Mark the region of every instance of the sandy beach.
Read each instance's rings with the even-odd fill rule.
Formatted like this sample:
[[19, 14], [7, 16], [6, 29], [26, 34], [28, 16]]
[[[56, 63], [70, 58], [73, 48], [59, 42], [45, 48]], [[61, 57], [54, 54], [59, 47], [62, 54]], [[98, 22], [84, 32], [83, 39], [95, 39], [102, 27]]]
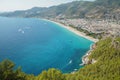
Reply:
[[52, 22], [59, 25], [64, 28], [65, 28], [70, 31], [76, 34], [77, 35], [85, 38], [96, 43], [96, 42], [100, 41], [99, 40], [92, 37], [88, 36], [84, 33], [77, 30], [76, 29], [69, 26], [64, 25], [58, 22], [53, 21], [45, 19], [43, 19], [51, 22]]
[[[43, 20], [52, 22], [56, 24], [61, 26], [61, 27], [65, 28], [70, 31], [81, 37], [82, 37], [94, 42], [95, 43], [99, 41], [99, 40], [92, 37], [88, 36], [84, 33], [77, 30], [76, 29], [69, 26], [67, 26], [58, 22], [46, 19], [43, 19]], [[93, 47], [93, 43], [90, 47], [90, 49], [82, 58], [82, 63], [78, 65], [80, 65], [80, 66], [84, 65], [88, 62], [88, 58], [91, 53], [92, 49], [93, 51], [92, 45]], [[74, 72], [73, 71], [73, 73], [74, 73]]]

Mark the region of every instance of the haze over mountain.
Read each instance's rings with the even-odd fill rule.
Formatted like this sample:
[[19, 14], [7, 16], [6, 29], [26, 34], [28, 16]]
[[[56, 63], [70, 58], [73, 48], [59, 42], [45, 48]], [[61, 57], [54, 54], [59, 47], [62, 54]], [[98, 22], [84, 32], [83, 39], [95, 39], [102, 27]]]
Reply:
[[[77, 0], [29, 0], [31, 1], [25, 0], [19, 0], [21, 1], [15, 0], [1, 0], [0, 3], [1, 1], [0, 8], [0, 12], [6, 12], [10, 11], [11, 13], [11, 11], [20, 10], [24, 10], [29, 9], [33, 7], [48, 7], [57, 5], [70, 2], [75, 1]], [[92, 0], [85, 0], [88, 1], [94, 1]]]
[[[120, 13], [120, 1], [116, 0], [97, 0], [93, 2], [89, 1], [76, 1], [64, 4], [62, 4], [57, 6], [53, 6], [46, 8], [48, 7], [34, 7], [30, 9], [26, 10], [17, 11], [0, 14], [1, 16], [14, 17], [32, 17], [47, 18], [51, 17], [53, 18], [57, 17], [68, 18], [104, 18], [107, 16], [105, 15], [110, 16], [114, 16], [119, 13]], [[116, 18], [115, 16], [114, 18]]]

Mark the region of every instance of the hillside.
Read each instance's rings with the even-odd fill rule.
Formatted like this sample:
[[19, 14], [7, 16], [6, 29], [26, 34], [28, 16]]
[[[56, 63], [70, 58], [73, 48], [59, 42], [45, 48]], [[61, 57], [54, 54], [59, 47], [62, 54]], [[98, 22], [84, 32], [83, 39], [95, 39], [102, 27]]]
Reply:
[[32, 17], [47, 18], [54, 18], [58, 17], [63, 18], [93, 18], [102, 19], [100, 18], [104, 19], [109, 18], [114, 19], [118, 19], [118, 18], [120, 15], [120, 1], [118, 0], [97, 0], [93, 2], [87, 1], [76, 1], [65, 4], [62, 4], [57, 6], [53, 6], [48, 8], [44, 7], [35, 7], [31, 9], [22, 11], [17, 11], [8, 13], [4, 13], [0, 14], [1, 16], [14, 17]]
[[[120, 80], [120, 37], [115, 37], [117, 38], [109, 38], [101, 39], [99, 42], [95, 43], [95, 47], [91, 54], [88, 58], [89, 58], [89, 64], [85, 65], [84, 67], [75, 72], [71, 73], [63, 73], [59, 70], [53, 68], [48, 70], [44, 70], [43, 72], [36, 76], [32, 74], [27, 74], [22, 71], [20, 67], [16, 69], [15, 64], [12, 62], [8, 60], [3, 60], [5, 61], [0, 62], [0, 80]], [[4, 13], [1, 13], [0, 16], [13, 17], [25, 17], [30, 18], [28, 17], [47, 18], [58, 18], [62, 21], [63, 19], [63, 22], [68, 21], [66, 22], [71, 23], [79, 20], [76, 18], [83, 18], [86, 20], [80, 19], [79, 22], [87, 23], [86, 24], [82, 26], [84, 26], [88, 25], [92, 23], [96, 23], [97, 24], [97, 26], [96, 31], [105, 30], [103, 33], [111, 30], [112, 33], [114, 29], [110, 27], [112, 26], [110, 25], [114, 23], [114, 20], [119, 21], [120, 21], [120, 0], [97, 0], [93, 2], [85, 1], [75, 1], [70, 3], [58, 5], [59, 6], [45, 7], [35, 7], [31, 9], [27, 10]], [[119, 25], [120, 23], [116, 23], [119, 24], [115, 26], [115, 32], [117, 32], [117, 36], [119, 31]], [[76, 27], [75, 27], [77, 30], [86, 32], [88, 35], [92, 35], [87, 31], [81, 30], [83, 29]], [[100, 26], [104, 25], [107, 24], [107, 26], [103, 27], [100, 28]], [[102, 22], [107, 19], [108, 21], [103, 24], [104, 23]], [[111, 23], [108, 24], [109, 20], [110, 20], [112, 19]], [[91, 63], [94, 59], [95, 63]], [[105, 34], [107, 35], [111, 34], [109, 33]], [[102, 19], [103, 21], [98, 21]], [[99, 28], [101, 29], [98, 29], [98, 25], [99, 25]], [[96, 25], [92, 25], [95, 27]], [[88, 18], [89, 20], [89, 21], [87, 20]], [[117, 29], [118, 31], [118, 32], [116, 31]], [[93, 18], [93, 22], [92, 20]]]
[[90, 62], [93, 59], [97, 61], [93, 64], [90, 64], [86, 65], [82, 68], [76, 72], [72, 73], [64, 74], [60, 71], [53, 68], [46, 71], [46, 70], [41, 73], [37, 76], [32, 75], [23, 73], [19, 67], [17, 70], [14, 70], [14, 64], [10, 61], [6, 60], [2, 62], [0, 62], [0, 80], [120, 80], [120, 62], [120, 38], [113, 39], [109, 38], [102, 40], [96, 43], [96, 47], [92, 52], [92, 53], [89, 57]]

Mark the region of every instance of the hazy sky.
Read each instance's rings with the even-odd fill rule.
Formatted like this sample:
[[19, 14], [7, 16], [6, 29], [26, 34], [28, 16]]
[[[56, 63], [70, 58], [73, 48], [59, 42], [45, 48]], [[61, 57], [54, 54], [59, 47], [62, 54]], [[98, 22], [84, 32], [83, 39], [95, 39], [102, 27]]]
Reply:
[[[0, 0], [0, 12], [8, 11], [21, 10], [29, 9], [33, 7], [47, 7], [55, 5], [58, 5], [62, 3], [68, 3], [66, 2], [77, 1], [75, 0]], [[86, 0], [89, 1], [94, 1], [92, 0]]]

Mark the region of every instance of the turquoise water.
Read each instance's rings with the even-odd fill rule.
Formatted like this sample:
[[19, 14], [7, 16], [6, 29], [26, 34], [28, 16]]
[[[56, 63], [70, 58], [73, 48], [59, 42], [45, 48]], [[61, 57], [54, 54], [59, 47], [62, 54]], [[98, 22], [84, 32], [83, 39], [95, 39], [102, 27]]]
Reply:
[[0, 61], [6, 59], [8, 59], [13, 60], [17, 67], [20, 66], [21, 66], [23, 71], [30, 74], [35, 74], [35, 75], [39, 74], [42, 70], [47, 70], [50, 68], [56, 68], [62, 70], [63, 73], [74, 71], [74, 69], [77, 69], [83, 66], [78, 65], [82, 63], [81, 57], [89, 50], [90, 46], [93, 42], [86, 39], [82, 37], [80, 37], [69, 31], [65, 29], [54, 23], [47, 21], [38, 19], [30, 18], [29, 19], [23, 18], [10, 18], [0, 17]]

